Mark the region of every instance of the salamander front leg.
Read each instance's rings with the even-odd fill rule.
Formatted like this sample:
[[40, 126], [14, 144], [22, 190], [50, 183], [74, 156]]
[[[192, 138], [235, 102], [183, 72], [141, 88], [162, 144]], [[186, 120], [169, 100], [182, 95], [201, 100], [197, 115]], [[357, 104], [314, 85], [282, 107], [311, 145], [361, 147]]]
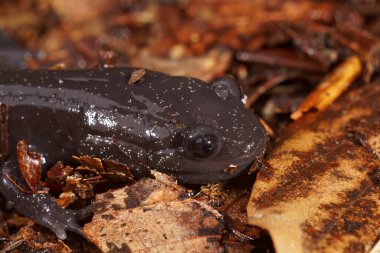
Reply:
[[20, 182], [20, 178], [14, 178], [20, 173], [17, 173], [18, 169], [17, 163], [10, 161], [5, 162], [1, 167], [0, 172], [0, 192], [4, 195], [6, 199], [13, 202], [17, 211], [23, 215], [31, 219], [37, 223], [52, 230], [60, 240], [66, 239], [67, 235], [66, 231], [71, 231], [83, 236], [81, 228], [78, 222], [78, 216], [84, 217], [83, 212], [80, 212], [72, 210], [67, 210], [57, 205], [50, 194], [30, 193], [21, 190], [17, 184], [15, 184], [15, 179]]

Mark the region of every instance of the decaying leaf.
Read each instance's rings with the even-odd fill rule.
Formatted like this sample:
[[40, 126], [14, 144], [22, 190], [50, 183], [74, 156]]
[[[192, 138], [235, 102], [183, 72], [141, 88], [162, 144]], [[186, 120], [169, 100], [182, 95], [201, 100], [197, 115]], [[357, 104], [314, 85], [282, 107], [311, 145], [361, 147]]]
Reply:
[[352, 56], [348, 58], [321, 82], [315, 91], [310, 94], [291, 116], [291, 118], [295, 120], [300, 118], [304, 113], [312, 109], [323, 110], [346, 90], [351, 83], [360, 75], [361, 71], [361, 66], [360, 59], [356, 56]]
[[18, 234], [19, 239], [22, 239], [25, 245], [23, 245], [23, 250], [26, 252], [51, 252], [70, 253], [72, 252], [70, 248], [61, 240], [57, 239], [57, 237], [50, 231], [40, 226], [27, 226], [20, 230]]
[[39, 153], [33, 152], [28, 151], [28, 143], [24, 140], [22, 140], [18, 142], [17, 147], [17, 153], [20, 170], [23, 177], [25, 181], [30, 188], [33, 192], [37, 191], [37, 187], [40, 181], [41, 177], [41, 156]]
[[225, 232], [221, 241], [226, 252], [242, 253], [251, 252], [273, 252], [271, 245], [270, 238], [266, 232], [258, 227], [249, 225], [248, 222], [246, 208], [250, 194], [244, 190], [244, 183], [240, 181], [238, 187], [226, 182], [202, 186], [200, 190], [193, 198], [211, 206], [220, 212], [223, 216]]
[[142, 179], [135, 184], [124, 188], [97, 195], [95, 205], [96, 210], [92, 222], [85, 225], [83, 230], [87, 237], [104, 252], [116, 251], [121, 252], [171, 252], [175, 249], [175, 252], [217, 252], [220, 247], [219, 241], [223, 230], [222, 217], [217, 211], [203, 203], [189, 198], [187, 194], [177, 186], [173, 187], [174, 182], [166, 184], [157, 180], [147, 179]]
[[76, 200], [76, 197], [74, 193], [69, 191], [68, 192], [64, 192], [61, 194], [60, 195], [58, 199], [56, 199], [57, 204], [62, 207], [65, 208], [69, 206], [71, 204]]
[[72, 173], [73, 169], [72, 167], [68, 166], [64, 166], [62, 162], [58, 162], [47, 172], [47, 176], [46, 181], [48, 187], [53, 191], [58, 192], [62, 191], [62, 188], [65, 186], [67, 177]]
[[77, 161], [83, 165], [87, 166], [91, 168], [93, 168], [100, 171], [104, 170], [103, 166], [102, 161], [101, 159], [95, 157], [91, 157], [86, 155], [82, 156], [73, 156], [73, 159]]
[[380, 139], [380, 86], [376, 84], [369, 84], [342, 97], [324, 112], [317, 115], [306, 116], [287, 128], [289, 133], [277, 145], [269, 157], [270, 166], [261, 170], [253, 189], [248, 207], [249, 223], [267, 229], [272, 237], [277, 253], [288, 252], [369, 252], [379, 238], [380, 230], [380, 161], [378, 156]]
[[57, 162], [47, 173], [47, 177], [46, 182], [48, 187], [55, 193], [63, 193], [58, 200], [59, 205], [63, 206], [67, 206], [79, 199], [86, 200], [91, 199], [95, 195], [94, 190], [94, 186], [98, 184], [108, 182], [108, 183], [119, 182], [125, 183], [128, 182], [133, 181], [132, 175], [127, 165], [110, 160], [103, 160], [95, 157], [85, 156], [73, 156], [74, 160], [78, 161], [81, 165], [74, 168], [70, 166], [64, 166], [62, 162]]
[[104, 178], [106, 178], [109, 180], [113, 179], [119, 182], [124, 182], [133, 181], [133, 175], [132, 175], [129, 167], [125, 164], [121, 163], [111, 160], [103, 160], [96, 157], [84, 156], [78, 157], [74, 156], [72, 157], [83, 165], [76, 168], [77, 169], [91, 169], [96, 171], [92, 171], [100, 175]]

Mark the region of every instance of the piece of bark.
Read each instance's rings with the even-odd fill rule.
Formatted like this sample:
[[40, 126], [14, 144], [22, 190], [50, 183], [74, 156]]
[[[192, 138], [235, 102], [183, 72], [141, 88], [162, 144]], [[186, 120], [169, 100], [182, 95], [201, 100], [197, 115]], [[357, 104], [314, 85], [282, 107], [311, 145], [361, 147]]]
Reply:
[[173, 252], [214, 252], [220, 250], [220, 241], [223, 228], [222, 217], [217, 211], [203, 203], [189, 198], [185, 192], [172, 185], [150, 179], [143, 179], [133, 185], [113, 191], [98, 195], [95, 204], [96, 211], [91, 223], [86, 224], [83, 230], [87, 237], [104, 252]]
[[349, 93], [342, 97], [321, 114], [305, 116], [288, 127], [286, 135], [279, 142], [269, 156], [269, 167], [263, 169], [259, 172], [248, 205], [248, 216], [250, 224], [259, 226], [268, 230], [273, 240], [276, 252], [346, 252], [369, 252], [379, 238], [380, 228], [380, 161], [378, 156], [380, 139], [380, 86], [376, 84], [369, 84]]

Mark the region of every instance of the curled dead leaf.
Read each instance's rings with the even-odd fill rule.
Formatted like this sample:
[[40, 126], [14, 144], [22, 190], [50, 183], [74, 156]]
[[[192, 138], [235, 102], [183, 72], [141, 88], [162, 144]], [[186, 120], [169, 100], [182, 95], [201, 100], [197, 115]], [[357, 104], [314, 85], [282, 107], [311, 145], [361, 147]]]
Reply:
[[40, 181], [41, 177], [41, 156], [39, 153], [33, 152], [28, 151], [28, 143], [24, 140], [20, 140], [17, 145], [17, 152], [19, 167], [22, 175], [25, 181], [32, 191], [33, 192], [37, 192], [37, 187]]

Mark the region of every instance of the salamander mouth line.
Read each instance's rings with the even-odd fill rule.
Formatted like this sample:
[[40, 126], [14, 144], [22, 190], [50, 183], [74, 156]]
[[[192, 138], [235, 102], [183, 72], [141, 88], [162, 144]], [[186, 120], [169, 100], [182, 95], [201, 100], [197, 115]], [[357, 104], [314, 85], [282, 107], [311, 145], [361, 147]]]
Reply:
[[[132, 162], [143, 167], [148, 170], [152, 170], [157, 169], [152, 167], [147, 163], [147, 159], [148, 155], [144, 148], [143, 148], [137, 144], [130, 143], [116, 138], [108, 138], [107, 141], [103, 138], [103, 140], [114, 145]], [[254, 153], [248, 153], [250, 154], [245, 154], [234, 160], [221, 162], [221, 166], [213, 170], [207, 170], [207, 173], [220, 173], [224, 171], [239, 171], [246, 168], [252, 164], [255, 159]], [[178, 170], [170, 169], [165, 167], [158, 169], [165, 173], [173, 175], [186, 174], [194, 174], [205, 173], [205, 170], [198, 170], [188, 171], [182, 170], [179, 174]], [[142, 155], [145, 159], [137, 159], [129, 153], [126, 149], [130, 149], [133, 147], [134, 150], [138, 150]], [[225, 172], [230, 173], [232, 172]]]
[[211, 173], [215, 174], [224, 173], [228, 174], [231, 173], [226, 171], [233, 169], [237, 172], [239, 172], [250, 167], [254, 161], [254, 159], [252, 159], [252, 160], [244, 162], [236, 163], [227, 163], [227, 165], [226, 166], [222, 166], [214, 170], [208, 170], [207, 172], [203, 170], [184, 171], [178, 172], [177, 170], [173, 170], [162, 168], [160, 168], [160, 171], [168, 174], [175, 175], [191, 175], [200, 174]]
[[[114, 143], [119, 150], [133, 162], [134, 162], [139, 165], [140, 165], [149, 170], [153, 170], [152, 169], [149, 165], [138, 159], [136, 159], [125, 151], [124, 146], [119, 142], [123, 142], [122, 141], [114, 139]], [[140, 146], [133, 144], [134, 146], [139, 147], [141, 152], [143, 152], [146, 157], [146, 154], [145, 150], [140, 147]]]

